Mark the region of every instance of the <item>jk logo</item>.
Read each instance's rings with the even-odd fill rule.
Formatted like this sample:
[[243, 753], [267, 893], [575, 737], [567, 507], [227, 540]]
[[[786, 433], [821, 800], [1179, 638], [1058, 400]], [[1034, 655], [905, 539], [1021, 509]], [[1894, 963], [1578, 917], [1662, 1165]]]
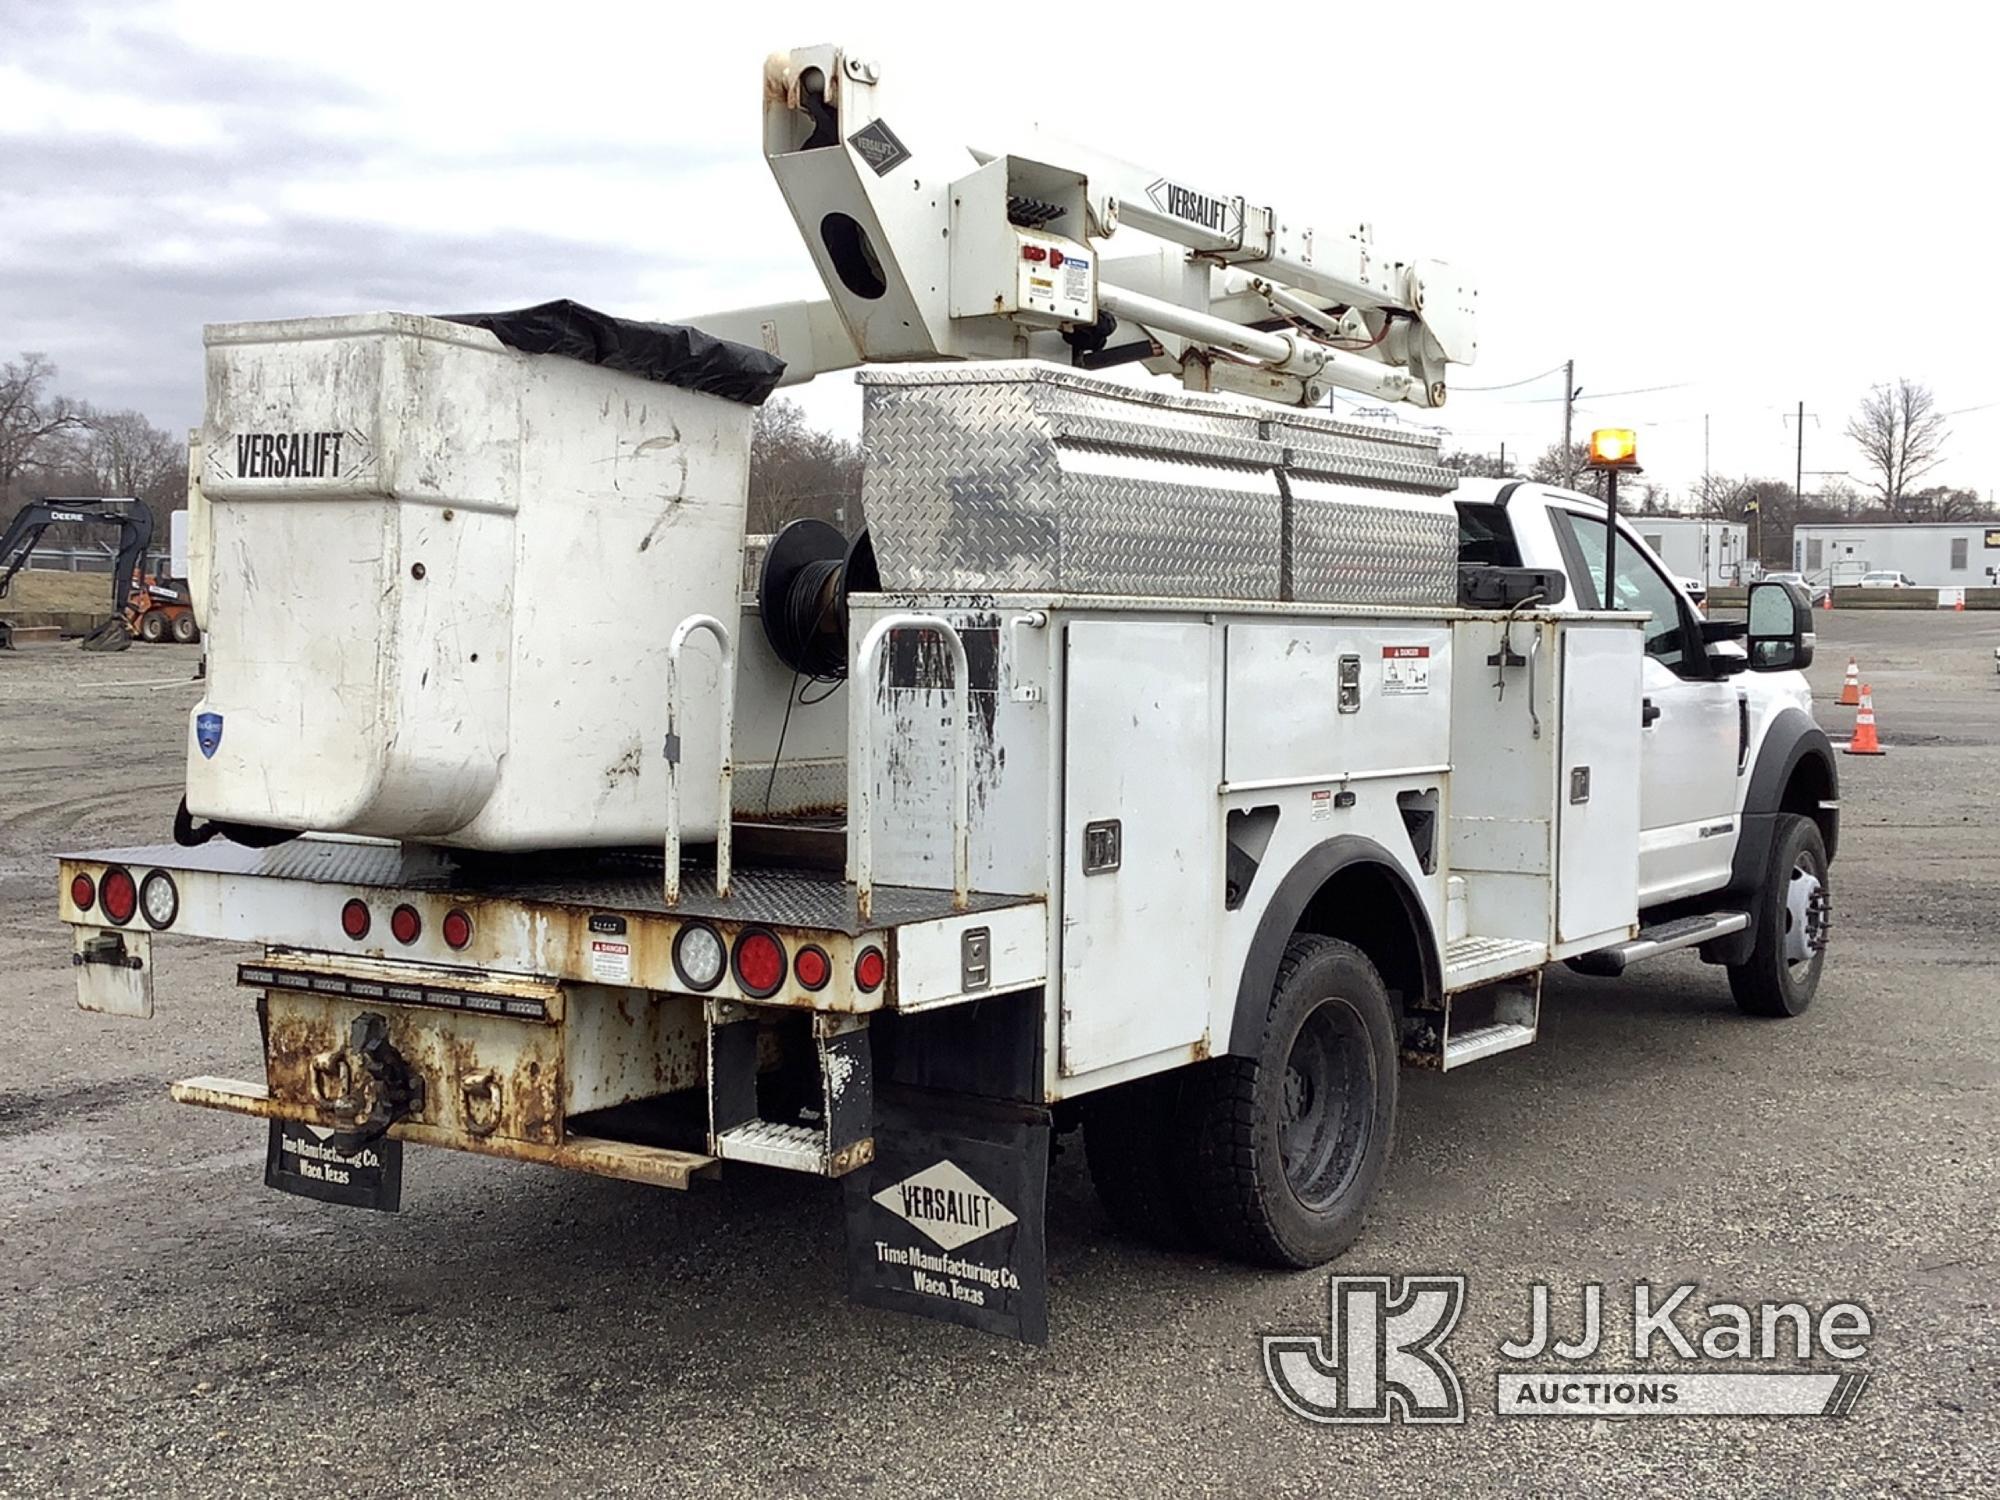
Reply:
[[1330, 1277], [1331, 1312], [1326, 1337], [1273, 1335], [1262, 1340], [1266, 1376], [1281, 1401], [1298, 1416], [1320, 1423], [1464, 1423], [1466, 1412], [1461, 1382], [1441, 1348], [1462, 1313], [1466, 1282], [1463, 1276], [1415, 1276], [1402, 1279], [1400, 1294], [1393, 1293], [1390, 1277]]

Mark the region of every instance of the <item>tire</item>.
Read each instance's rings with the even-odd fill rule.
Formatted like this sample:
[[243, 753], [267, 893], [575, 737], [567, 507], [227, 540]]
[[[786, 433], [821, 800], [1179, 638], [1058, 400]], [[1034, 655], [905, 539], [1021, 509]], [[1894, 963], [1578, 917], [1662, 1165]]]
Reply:
[[1223, 1058], [1192, 1075], [1189, 1100], [1193, 1146], [1192, 1196], [1198, 1222], [1210, 1243], [1231, 1256], [1257, 1264], [1299, 1269], [1324, 1264], [1352, 1245], [1391, 1154], [1398, 1089], [1399, 1044], [1396, 1011], [1376, 969], [1363, 952], [1345, 942], [1305, 934], [1289, 942], [1262, 1026], [1248, 1055]]
[[1727, 969], [1731, 992], [1743, 1013], [1759, 1017], [1786, 1018], [1802, 1014], [1814, 996], [1824, 962], [1824, 949], [1831, 916], [1829, 867], [1821, 834], [1813, 820], [1793, 813], [1776, 816], [1770, 860], [1755, 897], [1756, 943], [1749, 959]]
[[200, 639], [200, 632], [197, 624], [191, 613], [184, 611], [173, 616], [170, 629], [172, 638], [177, 644], [194, 644]]
[[1179, 1070], [1100, 1091], [1084, 1098], [1082, 1112], [1085, 1155], [1096, 1194], [1107, 1215], [1121, 1232], [1161, 1248], [1179, 1251], [1201, 1247], [1204, 1241], [1192, 1202], [1189, 1183], [1190, 1139], [1184, 1106], [1185, 1074]]
[[139, 622], [139, 636], [148, 643], [158, 643], [165, 639], [167, 632], [167, 622], [161, 611], [153, 610], [142, 615]]

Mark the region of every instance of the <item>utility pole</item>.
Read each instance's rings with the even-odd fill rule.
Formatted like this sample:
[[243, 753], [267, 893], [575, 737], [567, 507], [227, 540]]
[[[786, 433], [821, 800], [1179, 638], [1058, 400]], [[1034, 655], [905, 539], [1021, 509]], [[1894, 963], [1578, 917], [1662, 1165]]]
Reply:
[[1794, 503], [1795, 507], [1802, 501], [1803, 493], [1802, 485], [1803, 475], [1803, 425], [1805, 414], [1802, 399], [1797, 406], [1797, 440]]
[[1506, 455], [1506, 446], [1504, 438], [1500, 443], [1499, 448], [1499, 466], [1503, 475], [1507, 474]]
[[1704, 413], [1704, 474], [1702, 490], [1702, 498], [1704, 509], [1711, 508], [1710, 441], [1710, 421], [1709, 414]]
[[1565, 488], [1574, 489], [1576, 480], [1572, 456], [1572, 431], [1574, 396], [1574, 359], [1569, 359], [1564, 365], [1565, 379], [1563, 441], [1563, 454], [1562, 459]]
[[[1797, 428], [1795, 455], [1795, 480], [1793, 504], [1794, 520], [1803, 505], [1803, 424], [1809, 415], [1817, 424], [1819, 415], [1806, 413], [1802, 399], [1797, 404], [1795, 418]], [[1758, 557], [1761, 562], [1761, 506], [1758, 517]]]

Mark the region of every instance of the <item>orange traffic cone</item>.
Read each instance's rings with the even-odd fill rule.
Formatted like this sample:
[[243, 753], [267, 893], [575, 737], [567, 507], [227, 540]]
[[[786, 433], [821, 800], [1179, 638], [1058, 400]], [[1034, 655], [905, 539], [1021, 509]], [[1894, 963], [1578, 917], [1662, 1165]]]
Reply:
[[1881, 755], [1886, 753], [1878, 740], [1871, 691], [1866, 684], [1861, 689], [1859, 707], [1852, 736], [1845, 748], [1845, 753], [1856, 755]]
[[1855, 658], [1851, 657], [1846, 669], [1844, 684], [1837, 702], [1839, 706], [1858, 707], [1861, 701], [1858, 665]]
[[1962, 612], [1966, 609], [1965, 594], [1963, 588], [1957, 591], [1953, 608], [1957, 612]]

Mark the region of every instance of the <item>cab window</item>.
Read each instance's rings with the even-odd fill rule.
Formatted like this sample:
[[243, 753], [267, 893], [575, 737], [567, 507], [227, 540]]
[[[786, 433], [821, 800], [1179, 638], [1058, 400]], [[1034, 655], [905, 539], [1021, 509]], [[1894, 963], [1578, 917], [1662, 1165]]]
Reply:
[[[1687, 661], [1687, 632], [1678, 594], [1625, 533], [1621, 533], [1616, 555], [1615, 598], [1608, 607], [1623, 611], [1646, 611], [1653, 617], [1646, 626], [1645, 651], [1670, 669], [1679, 672]], [[1561, 508], [1551, 508], [1558, 533], [1572, 565], [1572, 586], [1581, 603], [1601, 607], [1606, 529], [1605, 521]]]

